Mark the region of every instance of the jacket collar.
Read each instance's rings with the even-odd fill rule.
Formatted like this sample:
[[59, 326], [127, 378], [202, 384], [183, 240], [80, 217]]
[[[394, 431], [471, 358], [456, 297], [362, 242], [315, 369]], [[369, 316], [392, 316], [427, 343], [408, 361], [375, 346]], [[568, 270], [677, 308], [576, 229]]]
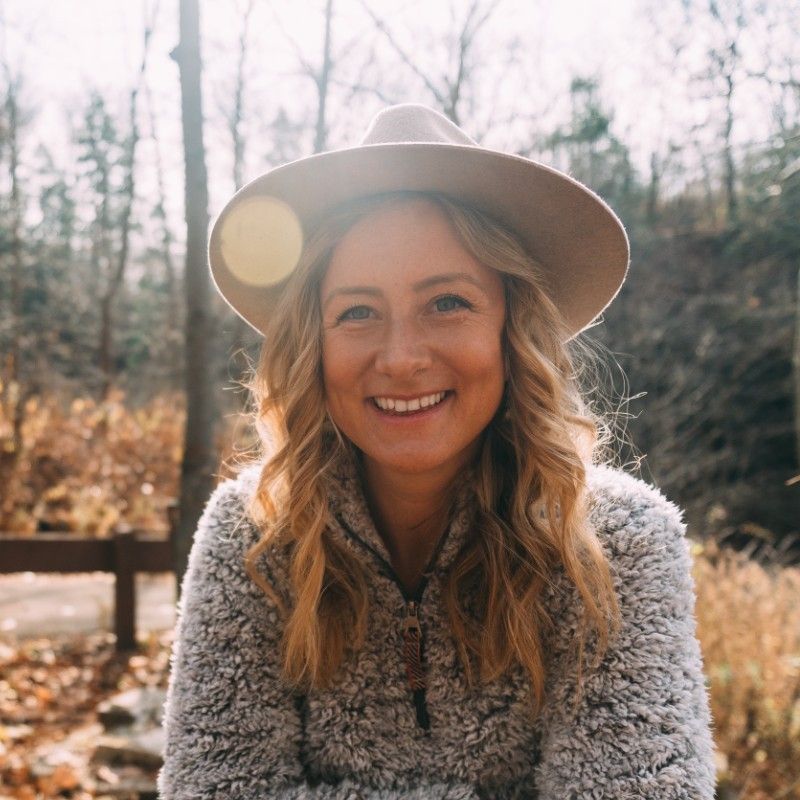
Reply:
[[[370, 558], [381, 571], [391, 570], [391, 558], [385, 543], [377, 531], [365, 498], [363, 484], [359, 468], [354, 456], [346, 451], [336, 462], [330, 481], [329, 507], [332, 521], [331, 534], [343, 542], [361, 558]], [[468, 542], [474, 531], [473, 521], [477, 507], [477, 499], [472, 488], [473, 481], [465, 479], [460, 482], [454, 498], [454, 505], [449, 526], [438, 543], [425, 574], [445, 571]]]

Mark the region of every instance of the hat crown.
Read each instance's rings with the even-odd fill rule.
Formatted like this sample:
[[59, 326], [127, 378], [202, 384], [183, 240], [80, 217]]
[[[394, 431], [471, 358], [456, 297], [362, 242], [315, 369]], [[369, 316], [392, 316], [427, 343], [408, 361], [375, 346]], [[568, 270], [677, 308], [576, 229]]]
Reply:
[[379, 112], [373, 119], [361, 141], [360, 145], [394, 143], [440, 143], [477, 146], [476, 142], [444, 115], [422, 104], [405, 103], [388, 107]]

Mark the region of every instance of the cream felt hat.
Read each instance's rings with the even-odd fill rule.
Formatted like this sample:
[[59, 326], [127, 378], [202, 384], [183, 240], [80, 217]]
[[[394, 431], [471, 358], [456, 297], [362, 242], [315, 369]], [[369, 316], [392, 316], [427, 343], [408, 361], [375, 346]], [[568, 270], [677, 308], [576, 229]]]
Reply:
[[244, 186], [229, 200], [213, 224], [209, 242], [209, 260], [213, 279], [222, 296], [242, 318], [263, 335], [284, 287], [302, 252], [303, 244], [315, 225], [340, 204], [365, 196], [398, 190], [437, 191], [474, 205], [510, 228], [544, 269], [548, 292], [562, 313], [572, 337], [590, 325], [615, 297], [625, 279], [629, 262], [629, 242], [621, 221], [600, 197], [570, 176], [530, 159], [482, 147], [442, 114], [420, 104], [401, 104], [385, 108], [374, 117], [358, 146], [316, 154], [276, 167]]

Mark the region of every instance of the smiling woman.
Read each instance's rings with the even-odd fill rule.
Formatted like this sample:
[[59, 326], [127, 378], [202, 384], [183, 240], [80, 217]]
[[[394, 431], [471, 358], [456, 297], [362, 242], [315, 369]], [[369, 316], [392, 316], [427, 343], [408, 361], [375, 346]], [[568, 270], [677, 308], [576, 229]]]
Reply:
[[366, 490], [393, 561], [405, 588], [414, 593], [432, 546], [442, 532], [441, 508], [456, 477], [475, 459], [481, 436], [500, 406], [505, 384], [502, 338], [506, 303], [500, 274], [480, 263], [460, 242], [445, 213], [432, 201], [404, 200], [373, 211], [353, 225], [336, 246], [322, 282], [323, 378], [327, 406], [332, 422], [361, 453]]
[[[185, 582], [165, 717], [167, 744], [159, 785], [162, 797], [401, 798], [713, 798], [714, 782], [709, 710], [695, 628], [693, 586], [681, 512], [654, 488], [602, 462], [605, 427], [581, 396], [570, 341], [602, 311], [619, 289], [628, 265], [627, 238], [614, 213], [591, 191], [542, 164], [480, 148], [448, 120], [423, 106], [386, 108], [373, 122], [360, 147], [299, 160], [261, 176], [232, 199], [213, 226], [210, 251], [214, 280], [230, 304], [265, 336], [252, 388], [265, 457], [216, 490], [199, 525]], [[278, 226], [257, 219], [275, 205], [290, 210], [307, 236], [288, 272]]]

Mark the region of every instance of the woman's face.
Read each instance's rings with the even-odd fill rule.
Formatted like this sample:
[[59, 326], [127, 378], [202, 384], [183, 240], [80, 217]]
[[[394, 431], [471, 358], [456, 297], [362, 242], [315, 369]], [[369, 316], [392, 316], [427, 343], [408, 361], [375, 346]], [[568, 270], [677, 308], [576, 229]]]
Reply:
[[329, 413], [340, 430], [363, 452], [368, 469], [407, 473], [454, 474], [474, 457], [481, 432], [488, 426], [501, 401], [505, 382], [502, 337], [505, 315], [504, 289], [500, 274], [478, 262], [461, 244], [443, 212], [429, 200], [417, 199], [397, 202], [366, 215], [349, 230], [335, 248], [321, 287], [324, 385]]

